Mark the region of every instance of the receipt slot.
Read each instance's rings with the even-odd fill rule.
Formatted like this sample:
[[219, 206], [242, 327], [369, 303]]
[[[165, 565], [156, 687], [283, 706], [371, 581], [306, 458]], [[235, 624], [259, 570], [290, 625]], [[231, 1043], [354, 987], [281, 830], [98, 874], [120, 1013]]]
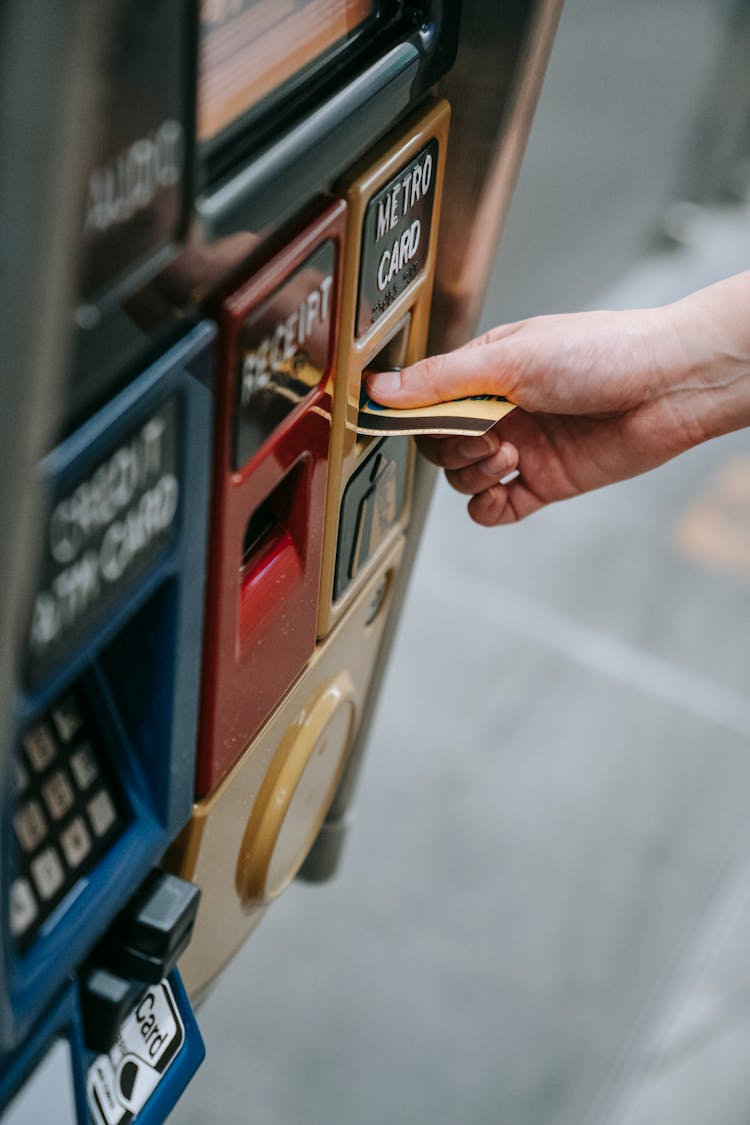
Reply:
[[214, 328], [200, 324], [43, 460], [40, 485], [48, 499], [41, 567], [34, 593], [24, 672], [26, 689], [18, 701], [12, 779], [3, 797], [0, 889], [9, 921], [2, 934], [1, 1044], [8, 1049], [18, 1042], [89, 950], [189, 816], [193, 789], [202, 628], [211, 425]]
[[450, 111], [446, 102], [434, 102], [376, 149], [373, 157], [357, 165], [338, 187], [347, 204], [347, 235], [339, 343], [333, 395], [333, 420], [318, 631], [325, 636], [357, 593], [391, 541], [407, 523], [414, 443], [398, 437], [376, 445], [374, 439], [357, 437], [356, 426], [362, 379], [369, 368], [411, 363], [425, 355]]
[[334, 354], [345, 204], [336, 202], [221, 303], [218, 315], [221, 337], [214, 484], [200, 745], [196, 779], [197, 796], [206, 796], [229, 770], [312, 655], [315, 644], [330, 430], [330, 399], [325, 388]]
[[403, 540], [398, 538], [329, 638], [318, 647], [305, 672], [219, 787], [195, 806], [191, 822], [167, 854], [165, 866], [202, 887], [202, 898], [192, 941], [180, 965], [189, 992], [194, 999], [199, 996], [261, 919], [270, 902], [279, 895], [297, 873], [317, 835], [341, 777], [360, 722], [392, 598], [393, 589], [403, 551]]

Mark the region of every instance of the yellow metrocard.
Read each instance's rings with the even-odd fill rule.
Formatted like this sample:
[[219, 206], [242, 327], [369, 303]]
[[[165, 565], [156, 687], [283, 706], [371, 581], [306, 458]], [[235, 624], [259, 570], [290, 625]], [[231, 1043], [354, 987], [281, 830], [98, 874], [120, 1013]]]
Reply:
[[371, 399], [363, 388], [357, 424], [357, 432], [366, 435], [434, 435], [438, 436], [457, 435], [474, 435], [484, 433], [516, 407], [502, 396], [478, 395], [411, 409], [394, 409], [383, 406]]

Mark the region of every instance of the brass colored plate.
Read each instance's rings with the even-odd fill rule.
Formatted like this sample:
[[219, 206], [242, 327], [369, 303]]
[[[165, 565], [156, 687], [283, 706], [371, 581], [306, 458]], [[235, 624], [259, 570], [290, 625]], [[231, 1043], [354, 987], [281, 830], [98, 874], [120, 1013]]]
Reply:
[[[362, 381], [365, 370], [397, 362], [401, 366], [411, 364], [425, 355], [434, 273], [450, 113], [448, 103], [431, 99], [427, 108], [412, 116], [343, 179], [336, 189], [347, 204], [347, 227], [342, 279], [342, 298], [337, 359], [332, 380], [332, 422], [323, 564], [318, 625], [319, 638], [326, 635], [359, 591], [382, 555], [376, 555], [341, 596], [333, 597], [341, 502], [346, 486], [373, 442], [356, 434]], [[412, 471], [410, 467], [406, 505], [381, 550], [408, 524]]]
[[317, 835], [333, 797], [345, 763], [355, 719], [354, 692], [348, 673], [344, 671], [323, 686], [320, 691], [300, 713], [280, 744], [254, 805], [242, 845], [237, 867], [237, 890], [245, 906], [266, 903], [279, 895], [296, 875]]
[[199, 997], [261, 919], [269, 901], [283, 889], [301, 864], [328, 809], [358, 729], [376, 662], [404, 547], [403, 536], [395, 542], [326, 641], [319, 645], [305, 671], [218, 788], [194, 807], [192, 819], [165, 858], [164, 867], [201, 886], [202, 897], [191, 943], [179, 965], [191, 996]]

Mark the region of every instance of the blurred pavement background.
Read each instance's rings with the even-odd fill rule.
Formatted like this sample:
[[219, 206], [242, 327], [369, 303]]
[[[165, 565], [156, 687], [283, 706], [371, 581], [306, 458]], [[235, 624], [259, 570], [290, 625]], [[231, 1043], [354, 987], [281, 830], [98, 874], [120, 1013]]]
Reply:
[[[219, 982], [199, 1014], [209, 1057], [170, 1120], [177, 1125], [418, 1125], [747, 1125], [750, 1115], [750, 438], [745, 432], [706, 446], [655, 473], [547, 511], [516, 528], [483, 531], [465, 517], [464, 500], [440, 483], [390, 667], [359, 793], [358, 818], [339, 878], [326, 887], [291, 887]], [[656, 235], [701, 177], [698, 143], [716, 94], [716, 75], [727, 78], [728, 17], [744, 6], [707, 0], [569, 0], [485, 311], [485, 325], [547, 310], [659, 304], [750, 265], [750, 206], [738, 202], [686, 212], [688, 245], [661, 246]]]

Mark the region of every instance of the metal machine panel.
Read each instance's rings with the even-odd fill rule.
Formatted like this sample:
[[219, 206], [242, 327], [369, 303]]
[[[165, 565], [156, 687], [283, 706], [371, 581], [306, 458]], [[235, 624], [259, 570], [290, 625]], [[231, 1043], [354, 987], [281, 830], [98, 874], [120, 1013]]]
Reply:
[[188, 0], [127, 0], [116, 5], [105, 5], [101, 17], [97, 86], [99, 99], [95, 107], [98, 129], [90, 155], [80, 263], [79, 292], [81, 302], [88, 304], [143, 276], [144, 267], [152, 271], [185, 234], [192, 201], [196, 59], [191, 34], [193, 4]]
[[[406, 469], [407, 481], [401, 505], [389, 504], [388, 477], [382, 478], [378, 507], [388, 514], [365, 565], [354, 569], [339, 560], [342, 552], [349, 561], [357, 549], [350, 537], [356, 535], [357, 521], [342, 520], [342, 505], [349, 483], [373, 451], [373, 440], [357, 437], [356, 428], [362, 380], [368, 368], [409, 364], [425, 354], [450, 112], [446, 102], [433, 102], [379, 146], [366, 164], [357, 165], [338, 187], [348, 207], [346, 252], [339, 347], [333, 393], [333, 419], [318, 634], [325, 637], [361, 586], [387, 544], [407, 524], [414, 443], [408, 441], [410, 462]], [[341, 534], [341, 526], [352, 530], [349, 540]]]
[[[81, 195], [74, 202], [80, 225], [75, 254], [77, 278], [74, 350], [61, 422], [64, 433], [78, 425], [126, 380], [137, 375], [150, 353], [149, 331], [143, 319], [123, 312], [126, 302], [172, 260], [187, 240], [193, 208], [195, 172], [195, 112], [197, 73], [197, 0], [103, 0], [86, 11], [85, 21], [93, 27], [93, 42], [87, 63], [92, 73], [85, 110], [92, 134], [85, 155]], [[165, 342], [170, 328], [164, 325]]]
[[304, 674], [218, 788], [194, 808], [192, 820], [165, 858], [167, 868], [201, 886], [203, 893], [192, 942], [181, 965], [190, 996], [198, 997], [261, 919], [268, 905], [296, 874], [315, 838], [347, 762], [348, 753], [356, 735], [374, 669], [403, 550], [403, 539], [395, 542], [334, 632], [316, 651]]
[[1, 891], [10, 909], [9, 925], [2, 937], [7, 968], [0, 1024], [3, 1044], [11, 1047], [27, 1030], [190, 814], [194, 768], [203, 611], [201, 592], [204, 582], [214, 330], [205, 324], [198, 327], [44, 460], [39, 471], [47, 502], [45, 549], [30, 613], [26, 690], [17, 702], [14, 780], [3, 795]]
[[215, 457], [214, 519], [212, 528], [200, 747], [196, 785], [197, 794], [204, 797], [224, 776], [314, 653], [330, 431], [330, 396], [326, 387], [335, 353], [344, 217], [344, 203], [333, 203], [220, 305], [221, 360]]

